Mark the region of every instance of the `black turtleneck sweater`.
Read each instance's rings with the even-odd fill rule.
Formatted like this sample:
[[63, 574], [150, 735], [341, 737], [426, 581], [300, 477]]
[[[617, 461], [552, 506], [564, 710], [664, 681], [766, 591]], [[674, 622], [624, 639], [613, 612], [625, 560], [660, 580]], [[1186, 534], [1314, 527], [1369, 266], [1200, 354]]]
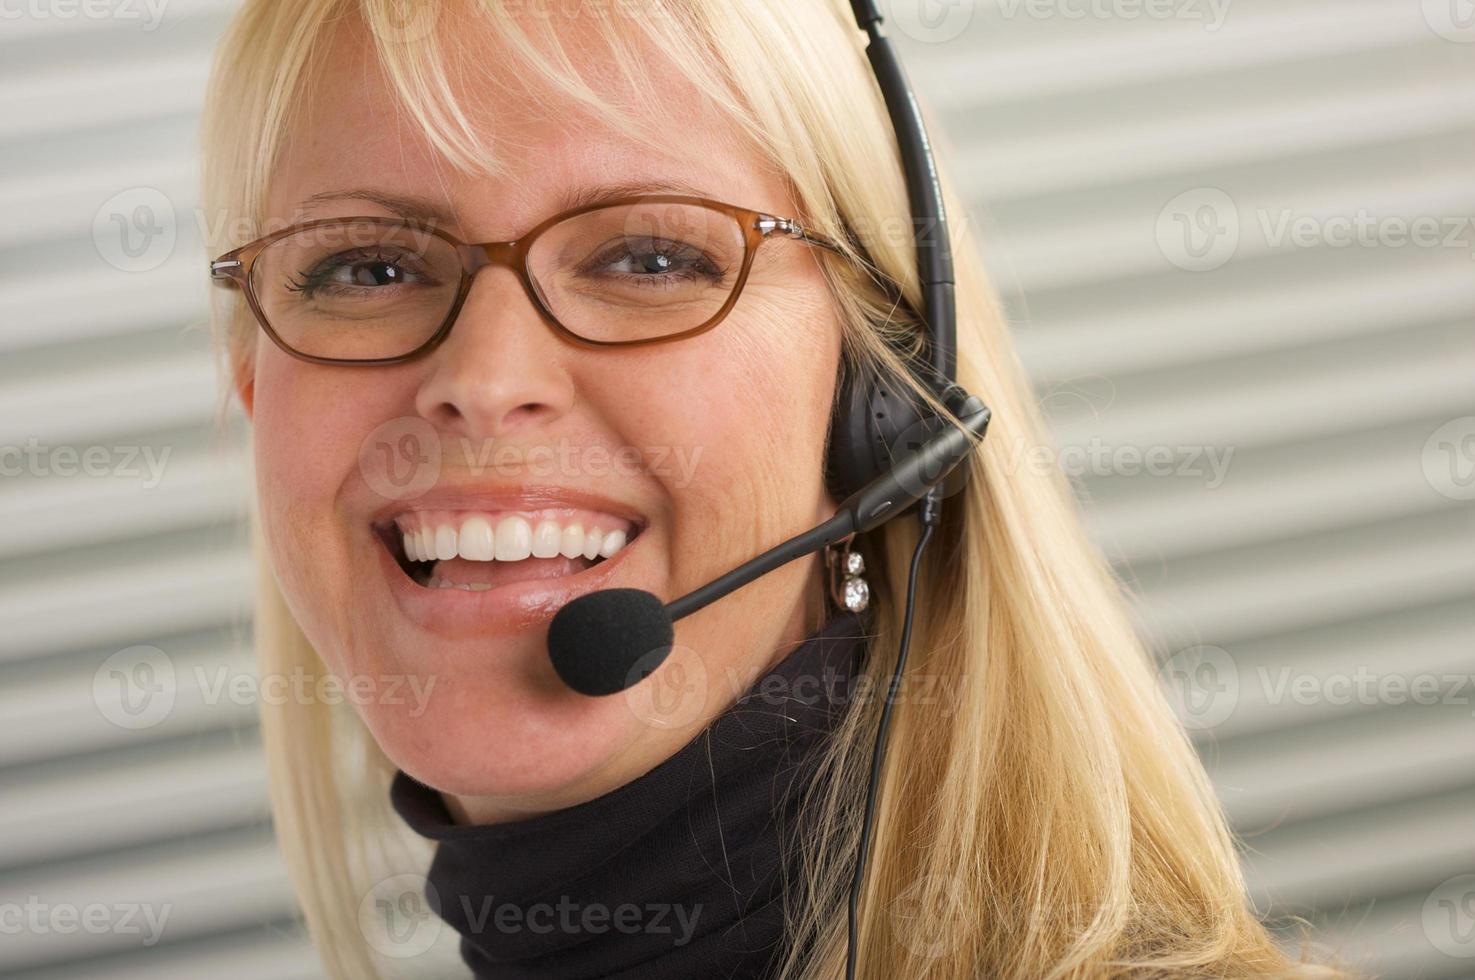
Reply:
[[399, 771], [390, 790], [396, 811], [416, 832], [439, 843], [427, 877], [442, 917], [462, 935], [461, 954], [477, 977], [504, 980], [688, 980], [769, 978], [784, 947], [784, 891], [796, 882], [794, 840], [804, 818], [799, 804], [820, 744], [847, 704], [864, 653], [866, 622], [854, 614], [842, 611], [785, 658], [690, 743], [648, 773], [597, 799], [538, 817], [496, 825], [455, 825], [440, 794]]

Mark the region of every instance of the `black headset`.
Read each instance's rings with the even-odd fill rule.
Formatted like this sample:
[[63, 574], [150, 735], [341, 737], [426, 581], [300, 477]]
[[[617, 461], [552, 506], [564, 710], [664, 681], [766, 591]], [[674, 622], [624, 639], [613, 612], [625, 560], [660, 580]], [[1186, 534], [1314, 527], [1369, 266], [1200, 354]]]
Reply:
[[[867, 53], [893, 124], [907, 185], [923, 301], [922, 319], [926, 325], [928, 362], [910, 368], [916, 379], [951, 409], [957, 407], [967, 395], [956, 385], [956, 326], [953, 261], [942, 195], [924, 123], [904, 71], [881, 27], [883, 19], [873, 0], [850, 0], [857, 24], [869, 37]], [[891, 468], [895, 461], [939, 431], [944, 421], [906, 384], [883, 367], [863, 367], [851, 363], [842, 371], [826, 463], [826, 484], [835, 499], [843, 500]], [[967, 467], [959, 467], [944, 493], [950, 495], [962, 486]]]
[[859, 895], [863, 884], [890, 718], [908, 659], [921, 554], [941, 521], [942, 499], [963, 487], [967, 468], [961, 465], [985, 434], [991, 413], [985, 404], [956, 385], [956, 324], [952, 259], [940, 186], [921, 116], [903, 71], [883, 33], [874, 0], [850, 0], [857, 24], [869, 37], [867, 53], [892, 120], [905, 173], [914, 227], [926, 338], [925, 361], [895, 348], [902, 369], [956, 418], [956, 424], [939, 413], [888, 365], [842, 365], [825, 464], [826, 485], [840, 505], [831, 518], [777, 545], [670, 603], [644, 590], [625, 588], [602, 589], [573, 599], [557, 612], [549, 625], [548, 653], [556, 673], [571, 689], [592, 697], [606, 696], [638, 684], [655, 671], [673, 648], [673, 623], [779, 567], [857, 533], [868, 532], [915, 508], [921, 530], [910, 565], [898, 652], [878, 726], [849, 899], [849, 932], [846, 977], [855, 978]]
[[[925, 126], [904, 71], [881, 27], [882, 19], [874, 0], [850, 0], [857, 26], [868, 34], [867, 54], [890, 114], [903, 166], [913, 223], [929, 355], [924, 365], [910, 367], [916, 380], [933, 392], [950, 411], [982, 420], [968, 427], [980, 438], [986, 431], [990, 411], [956, 384], [956, 316], [952, 254], [940, 185]], [[851, 366], [842, 376], [826, 464], [827, 485], [837, 499], [847, 499], [939, 433], [947, 423], [908, 386], [882, 368], [859, 370]], [[917, 504], [922, 531], [911, 561], [899, 651], [878, 728], [849, 898], [846, 978], [853, 980], [857, 966], [858, 911], [872, 833], [878, 786], [893, 707], [906, 666], [921, 555], [940, 519], [941, 499], [963, 487], [968, 467], [956, 466], [947, 483], [931, 486]]]

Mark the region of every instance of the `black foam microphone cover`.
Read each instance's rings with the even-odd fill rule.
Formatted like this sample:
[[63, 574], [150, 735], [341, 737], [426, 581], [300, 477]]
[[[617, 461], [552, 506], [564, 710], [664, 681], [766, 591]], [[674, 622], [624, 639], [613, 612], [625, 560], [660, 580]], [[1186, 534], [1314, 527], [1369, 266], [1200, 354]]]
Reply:
[[647, 591], [629, 588], [614, 588], [589, 593], [564, 605], [554, 616], [549, 627], [548, 652], [558, 676], [572, 689], [590, 697], [617, 693], [635, 685], [657, 669], [670, 652], [674, 642], [673, 622], [662, 601]]

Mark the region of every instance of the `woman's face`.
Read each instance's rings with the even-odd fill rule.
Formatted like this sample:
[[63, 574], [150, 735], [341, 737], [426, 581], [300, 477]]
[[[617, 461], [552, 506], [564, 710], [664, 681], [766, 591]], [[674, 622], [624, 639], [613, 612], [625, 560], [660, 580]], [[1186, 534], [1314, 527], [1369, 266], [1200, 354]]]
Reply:
[[[571, 805], [625, 783], [672, 754], [805, 634], [819, 581], [817, 560], [798, 561], [676, 624], [676, 650], [654, 676], [624, 694], [589, 699], [561, 686], [546, 655], [547, 621], [569, 599], [599, 588], [634, 587], [673, 599], [834, 511], [822, 482], [822, 454], [840, 349], [840, 325], [811, 248], [779, 239], [761, 247], [739, 303], [716, 329], [676, 343], [626, 349], [583, 349], [553, 334], [507, 269], [482, 270], [446, 342], [421, 359], [389, 367], [327, 367], [298, 361], [260, 337], [252, 377], [237, 380], [254, 424], [260, 510], [273, 568], [290, 609], [393, 763], [447, 794], [461, 818], [489, 822]], [[660, 152], [653, 152], [549, 89], [520, 93], [467, 76], [457, 79], [477, 125], [509, 168], [502, 179], [468, 178], [446, 165], [399, 110], [358, 25], [341, 30], [270, 187], [270, 216], [281, 224], [314, 218], [399, 215], [401, 199], [444, 213], [447, 229], [467, 242], [514, 240], [574, 195], [616, 185], [692, 193], [780, 215], [796, 212], [783, 183], [690, 86], [663, 68], [641, 84], [671, 111]], [[395, 535], [458, 532], [468, 523], [495, 560], [446, 560], [435, 576], [469, 589], [422, 586], [406, 575], [385, 542]], [[561, 556], [575, 526], [626, 542], [598, 563]], [[523, 553], [520, 519], [547, 543], [559, 534], [560, 557], [498, 560], [505, 536], [509, 555]], [[586, 76], [597, 73], [611, 97], [623, 95], [597, 43], [578, 44]]]

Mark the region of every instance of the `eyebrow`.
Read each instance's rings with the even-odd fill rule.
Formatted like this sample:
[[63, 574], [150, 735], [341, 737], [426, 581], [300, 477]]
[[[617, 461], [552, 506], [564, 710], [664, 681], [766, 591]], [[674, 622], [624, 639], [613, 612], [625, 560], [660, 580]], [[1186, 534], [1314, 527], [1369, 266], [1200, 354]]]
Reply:
[[[557, 213], [633, 195], [666, 193], [708, 197], [707, 191], [679, 180], [636, 179], [613, 182], [603, 182], [569, 188], [561, 193], [548, 213]], [[306, 197], [301, 203], [306, 206], [348, 200], [367, 201], [403, 217], [449, 225], [455, 223], [454, 216], [434, 201], [417, 195], [399, 194], [370, 187], [359, 187], [344, 190], [326, 191]]]

